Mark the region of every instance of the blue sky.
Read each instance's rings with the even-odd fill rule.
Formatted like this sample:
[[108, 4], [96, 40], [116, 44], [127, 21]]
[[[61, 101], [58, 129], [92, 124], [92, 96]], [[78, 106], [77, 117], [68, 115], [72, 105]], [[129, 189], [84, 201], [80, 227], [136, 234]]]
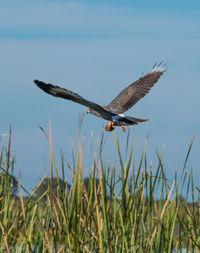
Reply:
[[[5, 1], [1, 3], [0, 14], [0, 86], [1, 90], [0, 101], [1, 115], [0, 134], [7, 133], [10, 123], [13, 130], [13, 149], [16, 153], [17, 167], [16, 175], [20, 175], [22, 183], [29, 188], [35, 185], [44, 174], [49, 172], [48, 143], [37, 126], [39, 124], [48, 131], [50, 118], [52, 120], [54, 151], [58, 162], [60, 149], [64, 152], [66, 160], [71, 161], [71, 139], [77, 144], [77, 134], [79, 115], [83, 113], [88, 109], [77, 104], [48, 96], [35, 87], [32, 80], [37, 79], [53, 83], [72, 90], [89, 99], [105, 106], [125, 87], [138, 78], [144, 72], [150, 71], [153, 64], [163, 60], [169, 65], [168, 71], [164, 74], [150, 93], [126, 114], [151, 120], [147, 123], [130, 129], [134, 135], [136, 164], [147, 134], [150, 133], [147, 149], [148, 160], [153, 160], [153, 166], [157, 165], [154, 148], [160, 148], [165, 144], [165, 155], [164, 163], [171, 178], [176, 168], [181, 169], [192, 135], [196, 134], [195, 142], [188, 165], [188, 169], [192, 167], [198, 185], [199, 173], [199, 138], [200, 122], [199, 113], [200, 103], [199, 99], [200, 89], [199, 77], [200, 61], [200, 1], [49, 1]], [[101, 135], [106, 122], [91, 115], [86, 115], [82, 127], [82, 137], [84, 144], [84, 153], [87, 166], [91, 165], [94, 149], [90, 158], [90, 146], [92, 141], [95, 145]], [[117, 162], [114, 143], [113, 134], [105, 133], [106, 142], [103, 155], [110, 164]], [[126, 135], [117, 129], [117, 134], [123, 149], [125, 149]], [[6, 143], [7, 137], [1, 136], [1, 145]], [[84, 174], [87, 175], [87, 167]]]

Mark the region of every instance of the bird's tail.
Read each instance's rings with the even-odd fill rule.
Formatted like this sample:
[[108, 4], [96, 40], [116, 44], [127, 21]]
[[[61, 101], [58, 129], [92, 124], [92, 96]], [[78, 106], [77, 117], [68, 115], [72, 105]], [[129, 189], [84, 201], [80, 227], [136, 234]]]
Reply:
[[126, 117], [121, 118], [121, 120], [118, 120], [114, 122], [114, 125], [117, 126], [129, 126], [138, 124], [143, 123], [147, 121], [148, 121], [148, 119], [144, 119], [136, 118], [128, 116], [124, 116]]
[[126, 120], [127, 118], [130, 122], [131, 121], [136, 124], [144, 123], [144, 122], [148, 121], [148, 119], [144, 119], [136, 118], [128, 116], [126, 116]]

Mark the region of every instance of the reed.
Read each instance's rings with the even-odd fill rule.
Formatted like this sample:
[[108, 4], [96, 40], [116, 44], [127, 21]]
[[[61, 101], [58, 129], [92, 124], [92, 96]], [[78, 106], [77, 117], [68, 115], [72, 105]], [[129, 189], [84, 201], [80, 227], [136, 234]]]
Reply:
[[[147, 163], [145, 145], [141, 153], [139, 166], [133, 170], [132, 162], [133, 156], [133, 142], [128, 135], [127, 146], [131, 142], [127, 161], [123, 161], [120, 149], [120, 145], [114, 131], [114, 137], [116, 145], [116, 153], [120, 162], [112, 168], [103, 163], [101, 148], [97, 157], [94, 161], [89, 172], [89, 180], [87, 186], [83, 177], [83, 157], [81, 141], [79, 137], [79, 147], [76, 154], [75, 170], [72, 170], [72, 185], [61, 184], [57, 171], [62, 170], [64, 175], [63, 167], [57, 168], [53, 152], [51, 137], [51, 131], [49, 136], [45, 133], [49, 141], [50, 153], [50, 165], [51, 176], [49, 187], [36, 199], [36, 193], [45, 180], [43, 177], [32, 193], [31, 193], [25, 198], [22, 193], [23, 187], [14, 177], [15, 155], [11, 153], [11, 129], [7, 148], [1, 147], [0, 164], [1, 169], [0, 182], [0, 252], [170, 252], [186, 252], [198, 252], [200, 245], [200, 201], [195, 201], [194, 192], [199, 196], [199, 189], [193, 185], [193, 176], [192, 171], [186, 173], [186, 165], [194, 139], [193, 137], [187, 153], [181, 178], [178, 179], [176, 171], [173, 182], [167, 180], [163, 166], [163, 153], [156, 152], [158, 160], [157, 168], [152, 169], [152, 165]], [[57, 189], [53, 191], [53, 171], [56, 176], [57, 184]], [[187, 187], [186, 196], [180, 197], [183, 187]], [[13, 197], [13, 191], [18, 184], [18, 196]], [[189, 191], [193, 193], [191, 203], [188, 202]], [[117, 176], [116, 167], [121, 175]], [[157, 193], [159, 188], [159, 196]]]

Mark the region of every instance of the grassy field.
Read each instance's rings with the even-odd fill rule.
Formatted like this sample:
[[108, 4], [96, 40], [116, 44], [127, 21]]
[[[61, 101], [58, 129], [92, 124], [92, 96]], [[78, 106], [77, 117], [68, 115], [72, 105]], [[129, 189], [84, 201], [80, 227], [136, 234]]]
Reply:
[[[114, 136], [116, 144], [116, 155], [119, 159], [119, 163], [114, 168], [108, 167], [102, 159], [101, 150], [91, 167], [88, 184], [86, 185], [83, 176], [83, 170], [82, 147], [80, 142], [76, 157], [76, 168], [71, 170], [73, 181], [72, 185], [61, 184], [57, 173], [64, 168], [57, 168], [52, 150], [51, 131], [48, 139], [50, 147], [50, 168], [51, 176], [49, 187], [36, 199], [37, 192], [45, 180], [44, 177], [27, 198], [22, 197], [23, 188], [18, 184], [18, 197], [13, 197], [13, 190], [17, 183], [13, 177], [15, 164], [15, 156], [10, 152], [11, 132], [8, 147], [2, 147], [0, 158], [1, 174], [0, 179], [0, 252], [169, 252], [195, 252], [199, 252], [200, 242], [200, 202], [194, 200], [194, 194], [199, 195], [199, 189], [194, 186], [192, 172], [186, 173], [186, 165], [193, 142], [192, 140], [186, 156], [181, 178], [177, 179], [176, 172], [172, 181], [167, 180], [162, 163], [162, 154], [157, 153], [158, 163], [157, 168], [152, 168], [151, 165], [147, 165], [145, 147], [141, 152], [141, 156], [139, 166], [133, 170], [132, 164], [133, 154], [133, 143], [131, 144], [129, 156], [126, 162], [122, 160], [119, 144], [114, 131]], [[53, 173], [57, 179], [57, 189], [53, 191]], [[181, 196], [183, 187], [187, 187], [186, 196]], [[188, 203], [188, 193], [192, 191], [192, 201]], [[116, 172], [116, 168], [121, 171], [119, 177]], [[159, 188], [159, 196], [157, 193]]]

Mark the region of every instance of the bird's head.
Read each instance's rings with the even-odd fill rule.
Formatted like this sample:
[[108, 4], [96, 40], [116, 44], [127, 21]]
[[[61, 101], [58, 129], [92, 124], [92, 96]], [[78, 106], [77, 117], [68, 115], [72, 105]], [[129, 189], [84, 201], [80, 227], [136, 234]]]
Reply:
[[88, 115], [88, 113], [96, 116], [101, 117], [100, 113], [90, 108], [89, 108], [87, 112]]
[[92, 109], [90, 107], [87, 112], [87, 114], [90, 113], [92, 113]]

